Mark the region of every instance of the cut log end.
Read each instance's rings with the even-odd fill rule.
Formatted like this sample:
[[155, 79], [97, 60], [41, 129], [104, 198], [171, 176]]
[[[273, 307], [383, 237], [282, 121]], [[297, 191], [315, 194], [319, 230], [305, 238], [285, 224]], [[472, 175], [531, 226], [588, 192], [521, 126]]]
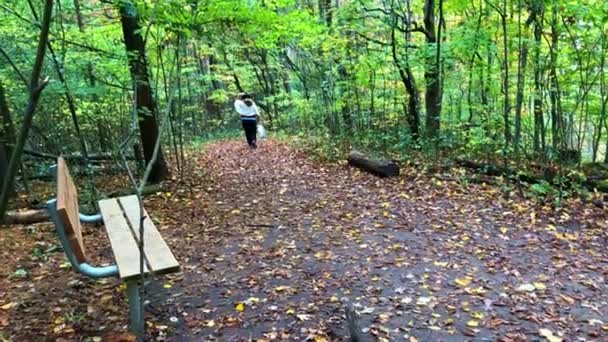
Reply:
[[348, 161], [349, 165], [359, 168], [365, 171], [380, 177], [389, 177], [398, 176], [400, 172], [399, 166], [395, 162], [387, 160], [378, 159], [374, 159], [369, 157], [362, 153], [357, 151], [351, 151], [348, 157]]

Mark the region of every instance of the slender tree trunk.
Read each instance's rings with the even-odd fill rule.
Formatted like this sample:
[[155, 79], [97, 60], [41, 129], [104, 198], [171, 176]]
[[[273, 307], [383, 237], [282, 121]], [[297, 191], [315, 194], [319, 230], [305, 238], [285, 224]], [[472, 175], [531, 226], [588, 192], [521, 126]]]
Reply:
[[510, 86], [509, 81], [508, 40], [507, 21], [507, 0], [503, 0], [503, 8], [500, 14], [501, 18], [501, 23], [503, 34], [503, 91], [504, 95], [503, 106], [504, 134], [505, 153], [506, 153], [511, 141], [511, 133], [509, 113], [511, 108], [509, 90]]
[[440, 42], [437, 38], [435, 23], [435, 0], [425, 0], [424, 11], [424, 24], [427, 47], [432, 50], [435, 49], [433, 54], [429, 53], [425, 65], [425, 72], [424, 72], [426, 84], [425, 98], [426, 112], [426, 129], [427, 137], [431, 139], [435, 139], [439, 137], [441, 112], [442, 90], [440, 76], [441, 68], [438, 53], [440, 49]]
[[[420, 124], [420, 115], [419, 96], [413, 75], [407, 61], [405, 62], [405, 66], [402, 65], [397, 54], [397, 45], [395, 33], [396, 33], [396, 19], [391, 31], [391, 43], [393, 63], [394, 63], [398, 70], [403, 84], [408, 95], [408, 103], [407, 107], [406, 118], [413, 141], [417, 141], [420, 136], [419, 130]], [[408, 44], [407, 37], [406, 39], [406, 44]]]
[[[149, 80], [148, 67], [145, 51], [145, 43], [141, 34], [142, 29], [138, 21], [138, 17], [134, 4], [129, 0], [119, 2], [119, 8], [125, 45], [127, 51], [130, 68], [130, 72], [135, 85], [135, 89], [136, 107], [139, 119], [138, 121], [144, 154], [144, 158], [147, 164], [151, 162], [153, 157], [155, 144], [159, 135], [159, 131], [157, 121], [156, 104]], [[158, 153], [158, 156], [150, 174], [149, 182], [153, 183], [157, 183], [165, 179], [168, 175], [168, 170], [161, 148]]]
[[49, 80], [40, 81], [40, 77], [44, 61], [49, 32], [53, 6], [53, 0], [46, 0], [41, 25], [41, 29], [38, 42], [37, 52], [30, 79], [28, 104], [24, 112], [22, 124], [19, 135], [9, 161], [6, 175], [2, 181], [2, 188], [0, 192], [0, 222], [2, 221], [7, 210], [10, 195], [13, 191], [14, 182], [17, 171], [21, 164], [21, 158], [25, 143], [29, 133], [35, 111], [37, 105], [41, 94]]
[[518, 36], [519, 54], [517, 82], [516, 109], [515, 114], [515, 125], [514, 148], [516, 154], [519, 153], [522, 123], [522, 112], [524, 97], [524, 92], [526, 69], [527, 65], [528, 47], [527, 42], [522, 42], [522, 23], [521, 19], [522, 5], [521, 0], [518, 3], [519, 8], [518, 15], [518, 25], [519, 35]]
[[542, 1], [535, 1], [533, 4], [533, 9], [532, 13], [534, 20], [534, 38], [535, 42], [534, 53], [534, 99], [533, 103], [534, 111], [534, 151], [535, 153], [544, 155], [546, 147], [545, 140], [545, 133], [543, 107], [543, 95], [542, 78], [543, 70], [540, 55], [542, 43], [542, 36], [544, 16], [544, 11]]
[[13, 124], [11, 115], [3, 85], [0, 79], [0, 119], [1, 117], [0, 126], [0, 180], [5, 179], [7, 173], [8, 161], [10, 157], [12, 149], [9, 145], [13, 145], [15, 142], [15, 129]]
[[555, 153], [564, 148], [563, 124], [560, 106], [560, 98], [559, 85], [557, 75], [557, 64], [558, 52], [557, 52], [559, 41], [558, 22], [557, 18], [558, 12], [558, 8], [554, 2], [552, 11], [551, 28], [550, 66], [550, 87], [549, 91], [551, 107], [551, 115], [552, 145]]
[[[608, 101], [608, 91], [606, 83], [605, 73], [604, 73], [606, 61], [606, 51], [607, 47], [606, 40], [606, 36], [603, 32], [601, 36], [602, 53], [600, 65], [600, 99], [601, 103], [600, 116], [599, 123], [595, 130], [596, 132], [593, 139], [592, 154], [592, 161], [596, 163], [599, 146], [602, 136], [604, 126], [606, 122], [607, 109]], [[604, 152], [608, 155], [608, 150]]]

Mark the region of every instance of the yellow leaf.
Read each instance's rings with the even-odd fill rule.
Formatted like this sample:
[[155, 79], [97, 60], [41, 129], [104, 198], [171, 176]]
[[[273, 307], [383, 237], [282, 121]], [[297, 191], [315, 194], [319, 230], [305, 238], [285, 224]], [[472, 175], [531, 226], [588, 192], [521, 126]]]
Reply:
[[328, 341], [325, 337], [316, 335], [314, 337], [314, 342], [328, 342]]
[[471, 314], [471, 317], [476, 319], [481, 320], [484, 318], [484, 314], [480, 312], [475, 312]]
[[475, 320], [471, 320], [469, 321], [468, 321], [466, 325], [469, 327], [470, 327], [474, 328], [479, 326], [479, 322]]
[[5, 304], [0, 307], [3, 310], [8, 310], [17, 305], [15, 302], [11, 302], [6, 304]]
[[540, 330], [539, 328], [539, 335], [543, 336], [544, 337], [550, 342], [562, 342], [563, 340], [562, 338], [554, 335], [552, 331], [548, 330], [550, 329], [541, 328]]
[[502, 234], [506, 234], [508, 230], [506, 227], [500, 227], [499, 230], [500, 230]]
[[162, 286], [167, 289], [168, 289], [172, 287], [172, 285], [168, 283], [167, 283]]
[[215, 324], [214, 320], [211, 320], [207, 322], [206, 325], [208, 327], [214, 327], [215, 325]]
[[286, 313], [289, 314], [293, 314], [295, 313], [295, 309], [291, 308], [290, 308], [286, 310]]
[[542, 283], [540, 282], [537, 282], [533, 283], [534, 287], [538, 290], [540, 291], [544, 291], [546, 290], [546, 286]]
[[444, 262], [434, 261], [434, 265], [440, 267], [446, 267], [448, 264], [448, 262]]
[[465, 287], [470, 284], [473, 279], [472, 277], [466, 276], [467, 277], [459, 278], [455, 279], [456, 286], [457, 285], [461, 287]]
[[238, 303], [235, 308], [237, 312], [241, 312], [244, 311], [245, 307], [244, 303]]
[[279, 293], [284, 291], [290, 287], [287, 286], [279, 286], [275, 288], [275, 292]]
[[484, 295], [487, 291], [481, 286], [479, 286], [479, 287], [471, 289], [466, 289], [467, 293], [474, 295]]
[[386, 313], [380, 313], [378, 317], [378, 321], [382, 324], [384, 324], [390, 320], [390, 315]]
[[339, 301], [338, 297], [334, 295], [334, 297], [333, 295], [330, 299], [330, 302], [335, 303]]

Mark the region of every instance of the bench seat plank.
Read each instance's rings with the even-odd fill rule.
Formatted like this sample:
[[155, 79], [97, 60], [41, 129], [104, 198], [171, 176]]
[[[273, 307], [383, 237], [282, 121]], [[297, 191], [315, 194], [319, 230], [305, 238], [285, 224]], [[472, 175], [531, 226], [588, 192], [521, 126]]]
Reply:
[[[129, 226], [125, 218], [121, 207], [116, 199], [107, 199], [99, 201], [100, 209], [109, 238], [119, 272], [120, 278], [124, 280], [137, 277], [140, 273], [140, 267], [139, 263], [140, 257], [137, 243]], [[148, 273], [148, 268], [144, 264], [144, 271]]]
[[[149, 267], [154, 273], [159, 274], [174, 272], [179, 270], [179, 264], [169, 247], [155, 226], [144, 208], [144, 245], [144, 253], [149, 263]], [[121, 197], [118, 199], [125, 214], [131, 225], [136, 240], [139, 242], [140, 208], [138, 198], [134, 195]]]

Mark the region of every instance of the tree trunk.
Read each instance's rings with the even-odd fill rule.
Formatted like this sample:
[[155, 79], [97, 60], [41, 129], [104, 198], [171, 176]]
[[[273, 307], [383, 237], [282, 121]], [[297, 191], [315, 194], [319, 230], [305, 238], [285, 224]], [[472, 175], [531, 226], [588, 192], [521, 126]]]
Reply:
[[[420, 136], [420, 101], [419, 94], [413, 74], [409, 65], [408, 45], [411, 37], [410, 33], [406, 32], [405, 52], [406, 56], [405, 65], [402, 65], [397, 54], [397, 47], [396, 34], [397, 18], [395, 18], [393, 22], [391, 33], [391, 46], [393, 62], [397, 68], [402, 82], [408, 95], [408, 100], [406, 118], [410, 131], [411, 136], [413, 141], [418, 141]], [[408, 16], [405, 23], [406, 31], [409, 31], [409, 26], [411, 13], [408, 0], [407, 6]]]
[[543, 98], [542, 87], [542, 70], [540, 54], [541, 50], [544, 11], [542, 2], [538, 1], [534, 1], [532, 7], [532, 15], [534, 19], [534, 38], [535, 42], [534, 53], [534, 99], [533, 103], [534, 109], [534, 138], [533, 147], [535, 153], [544, 155], [546, 145], [545, 144], [543, 105], [542, 96]]
[[12, 151], [6, 174], [2, 183], [2, 189], [0, 193], [0, 220], [1, 222], [8, 207], [9, 198], [13, 189], [15, 177], [18, 169], [21, 164], [21, 157], [30, 128], [32, 124], [33, 117], [41, 94], [48, 82], [48, 78], [40, 82], [40, 77], [44, 61], [49, 32], [53, 6], [53, 0], [46, 0], [42, 20], [35, 62], [33, 66], [29, 84], [29, 100], [23, 116], [22, 126], [13, 151]]
[[507, 0], [503, 0], [503, 6], [502, 13], [500, 13], [501, 19], [501, 23], [503, 34], [503, 91], [504, 95], [503, 104], [504, 135], [505, 151], [502, 153], [507, 153], [507, 149], [511, 141], [511, 132], [509, 115], [510, 109], [510, 97], [509, 90], [510, 86], [509, 81], [509, 72], [508, 49], [507, 14]]
[[[599, 123], [595, 130], [596, 134], [595, 132], [593, 139], [592, 154], [592, 162], [596, 162], [599, 146], [601, 139], [604, 125], [606, 121], [607, 110], [608, 100], [608, 92], [605, 75], [604, 71], [606, 62], [606, 52], [607, 48], [606, 35], [602, 33], [602, 53], [600, 67], [600, 102], [601, 100], [600, 118]], [[604, 152], [608, 155], [608, 150]]]
[[519, 30], [519, 59], [518, 63], [517, 86], [515, 121], [514, 149], [516, 154], [519, 153], [521, 134], [521, 117], [524, 98], [524, 90], [526, 69], [527, 65], [528, 47], [527, 42], [522, 42], [522, 26], [521, 17], [522, 7], [521, 0], [519, 0], [518, 24]]
[[550, 87], [549, 91], [551, 107], [551, 119], [552, 145], [555, 153], [557, 152], [565, 147], [563, 139], [563, 123], [561, 111], [559, 85], [557, 75], [557, 60], [558, 54], [557, 50], [559, 41], [558, 22], [557, 18], [558, 12], [557, 6], [555, 4], [552, 11], [551, 28], [550, 66]]
[[[126, 50], [127, 51], [131, 75], [135, 84], [135, 91], [136, 107], [138, 115], [138, 121], [144, 154], [145, 163], [149, 163], [152, 161], [156, 140], [160, 139], [157, 121], [156, 104], [149, 80], [147, 58], [146, 60], [145, 43], [141, 34], [142, 29], [139, 23], [135, 5], [129, 0], [119, 2], [119, 7]], [[168, 175], [168, 170], [161, 148], [148, 180], [152, 183], [157, 183], [165, 179]]]
[[437, 38], [435, 24], [435, 0], [425, 0], [424, 11], [424, 23], [427, 47], [435, 52], [427, 55], [424, 75], [426, 83], [425, 99], [426, 111], [426, 128], [427, 138], [435, 139], [439, 136], [441, 112], [442, 90], [440, 76], [440, 66], [438, 62], [438, 57], [437, 52], [439, 51], [440, 43]]
[[1, 79], [0, 82], [0, 156], [0, 181], [6, 178], [8, 163], [11, 153], [10, 145], [14, 144], [15, 137], [14, 128], [8, 103]]

